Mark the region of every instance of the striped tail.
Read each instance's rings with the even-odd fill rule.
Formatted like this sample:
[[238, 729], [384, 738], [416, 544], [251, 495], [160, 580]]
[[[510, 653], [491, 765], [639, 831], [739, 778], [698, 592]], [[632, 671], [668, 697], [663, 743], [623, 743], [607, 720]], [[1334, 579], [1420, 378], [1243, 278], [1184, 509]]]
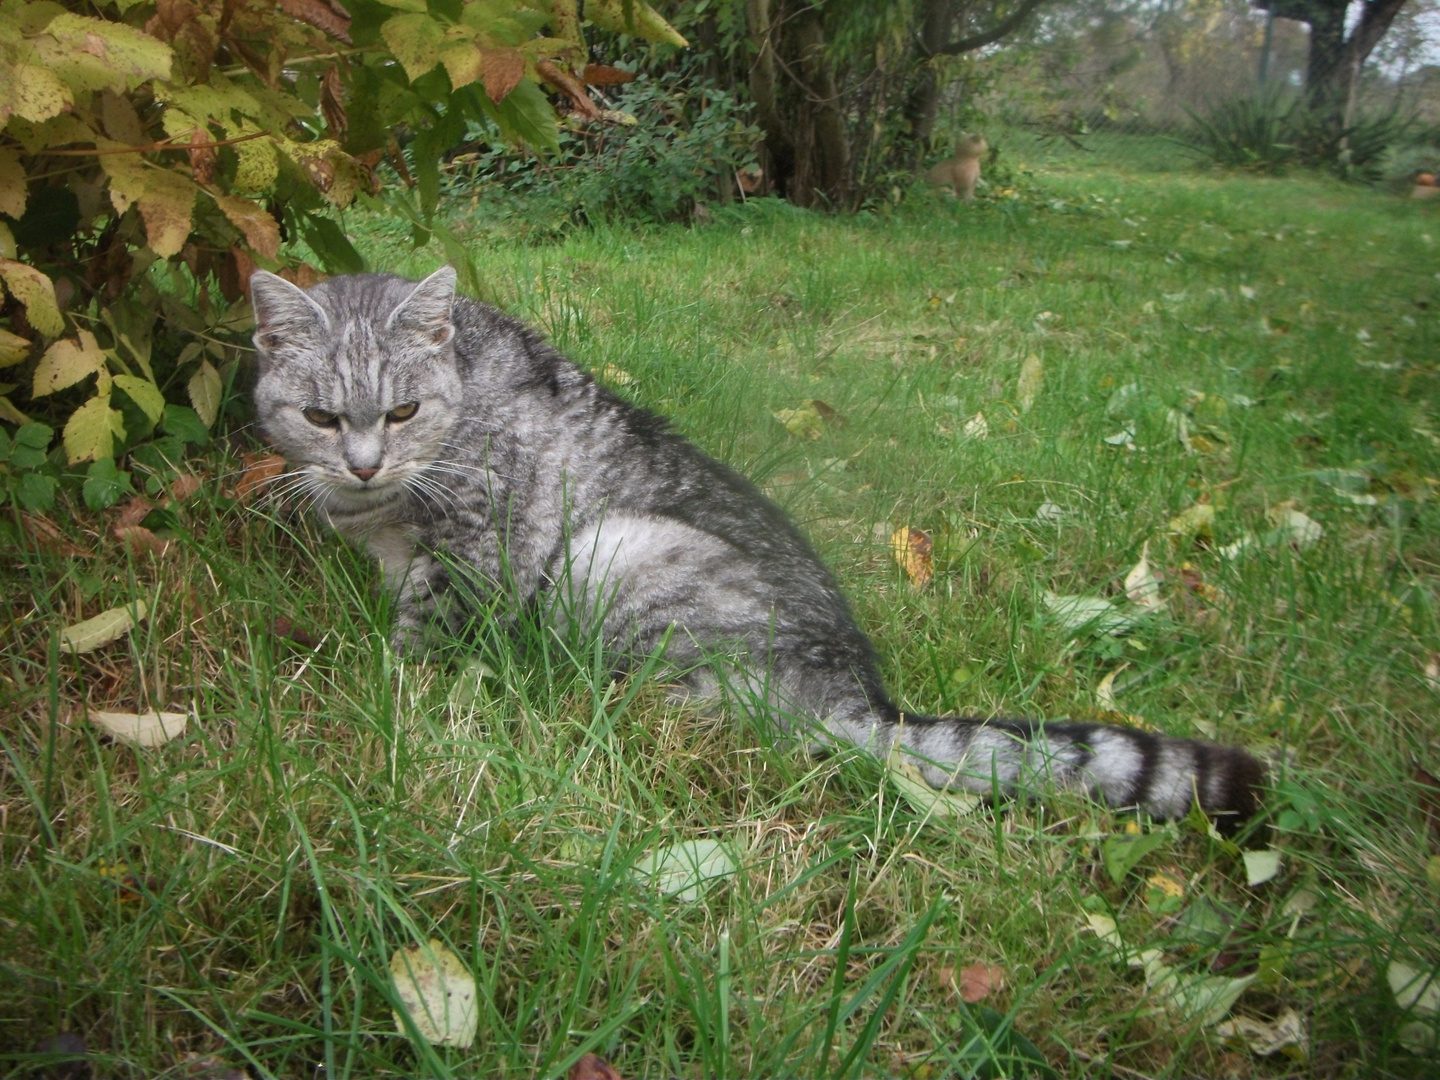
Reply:
[[1172, 737], [1108, 724], [920, 717], [903, 714], [892, 731], [929, 784], [937, 789], [956, 788], [979, 794], [991, 794], [996, 784], [1005, 795], [1020, 795], [1056, 786], [1080, 789], [1115, 808], [1136, 807], [1159, 819], [1178, 819], [1188, 814], [1197, 801], [1222, 830], [1233, 831], [1258, 812], [1265, 775], [1261, 762], [1240, 748]]

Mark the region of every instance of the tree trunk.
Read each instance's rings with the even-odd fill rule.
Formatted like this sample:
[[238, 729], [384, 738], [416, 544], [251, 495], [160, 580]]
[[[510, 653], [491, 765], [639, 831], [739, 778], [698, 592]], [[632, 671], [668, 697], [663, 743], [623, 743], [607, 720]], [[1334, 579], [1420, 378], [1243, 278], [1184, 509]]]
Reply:
[[780, 31], [773, 20], [770, 0], [746, 0], [745, 7], [747, 34], [754, 52], [749, 79], [750, 96], [756, 107], [756, 121], [765, 135], [762, 165], [768, 187], [784, 196], [794, 171], [795, 147], [781, 120], [777, 96], [775, 38]]
[[799, 70], [796, 118], [795, 166], [791, 190], [787, 190], [787, 198], [801, 206], [823, 205], [835, 209], [843, 207], [848, 197], [849, 140], [835, 82], [827, 59], [823, 20], [819, 9], [806, 3], [793, 17], [792, 39]]
[[922, 0], [915, 72], [912, 85], [906, 97], [902, 114], [907, 129], [903, 137], [905, 148], [904, 167], [914, 170], [918, 167], [934, 133], [942, 90], [935, 64], [936, 55], [946, 45], [954, 14], [954, 0]]

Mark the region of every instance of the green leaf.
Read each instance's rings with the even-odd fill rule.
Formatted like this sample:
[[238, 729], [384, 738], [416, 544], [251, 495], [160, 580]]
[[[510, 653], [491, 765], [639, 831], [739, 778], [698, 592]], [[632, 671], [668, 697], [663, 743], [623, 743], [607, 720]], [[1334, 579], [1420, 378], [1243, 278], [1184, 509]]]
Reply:
[[207, 358], [187, 383], [187, 389], [196, 413], [207, 429], [213, 427], [218, 415], [223, 387], [221, 377]]
[[144, 599], [136, 599], [132, 604], [111, 608], [91, 618], [64, 628], [61, 632], [60, 650], [69, 653], [84, 653], [114, 642], [123, 636], [148, 614], [148, 605]]
[[738, 867], [728, 848], [720, 841], [707, 839], [681, 842], [649, 853], [635, 865], [636, 875], [645, 883], [683, 902], [695, 902], [714, 881], [733, 875]]
[[411, 82], [433, 69], [439, 62], [439, 53], [443, 38], [443, 28], [426, 13], [396, 15], [385, 22], [381, 29], [382, 37], [404, 69]]
[[494, 106], [495, 114], [501, 127], [509, 137], [523, 140], [536, 148], [553, 151], [559, 149], [558, 128], [554, 111], [541, 88], [535, 83], [527, 79], [520, 82], [504, 100]]
[[124, 495], [133, 492], [129, 472], [118, 469], [113, 458], [105, 457], [96, 460], [89, 466], [82, 490], [84, 502], [92, 510], [104, 509], [115, 504]]
[[11, 466], [15, 469], [33, 469], [43, 464], [47, 458], [44, 450], [18, 445], [13, 450], [9, 459]]
[[1133, 628], [1139, 621], [1139, 616], [1122, 612], [1104, 598], [1073, 595], [1058, 595], [1047, 590], [1042, 593], [1042, 604], [1062, 627], [1068, 631], [1088, 630], [1093, 633], [1120, 635]]
[[315, 252], [327, 272], [334, 274], [356, 274], [365, 272], [367, 267], [363, 258], [354, 247], [339, 224], [330, 218], [311, 214], [302, 214], [299, 219], [301, 233], [304, 240]]
[[201, 446], [207, 445], [209, 441], [209, 431], [196, 411], [188, 407], [170, 404], [164, 406], [163, 417], [160, 426], [165, 432], [181, 439], [185, 442]]
[[1272, 847], [1264, 850], [1252, 851], [1245, 851], [1242, 856], [1247, 875], [1247, 884], [1251, 887], [1270, 881], [1279, 874], [1281, 866], [1281, 850]]
[[114, 383], [142, 410], [152, 423], [158, 423], [165, 408], [164, 396], [155, 384], [143, 378], [125, 374], [114, 376]]
[[30, 511], [44, 511], [54, 506], [56, 482], [54, 477], [34, 472], [30, 472], [22, 476], [16, 491], [16, 496], [23, 507]]
[[53, 439], [55, 433], [53, 428], [45, 424], [37, 422], [30, 422], [19, 427], [15, 433], [14, 440], [17, 445], [43, 450], [47, 448]]
[[1131, 835], [1119, 835], [1108, 837], [1102, 843], [1102, 858], [1108, 872], [1115, 884], [1121, 884], [1130, 871], [1147, 855], [1168, 843], [1170, 838], [1166, 832], [1161, 831], [1147, 834]]

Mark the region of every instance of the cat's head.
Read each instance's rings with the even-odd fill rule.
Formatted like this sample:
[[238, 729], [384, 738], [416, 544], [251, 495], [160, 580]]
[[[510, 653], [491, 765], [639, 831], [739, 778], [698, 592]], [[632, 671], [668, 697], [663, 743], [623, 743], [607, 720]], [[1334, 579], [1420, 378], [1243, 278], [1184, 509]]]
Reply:
[[335, 277], [306, 291], [273, 274], [258, 270], [250, 280], [259, 368], [255, 397], [259, 422], [313, 494], [337, 509], [359, 509], [391, 500], [409, 486], [419, 491], [426, 482], [425, 469], [450, 455], [447, 445], [460, 408], [461, 382], [453, 347], [456, 272], [447, 266], [419, 283], [382, 275]]

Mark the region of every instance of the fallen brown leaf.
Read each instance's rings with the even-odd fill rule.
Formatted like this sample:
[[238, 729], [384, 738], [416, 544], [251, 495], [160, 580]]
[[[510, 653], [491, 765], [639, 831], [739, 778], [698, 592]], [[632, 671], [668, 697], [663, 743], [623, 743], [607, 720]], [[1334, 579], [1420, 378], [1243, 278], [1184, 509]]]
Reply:
[[893, 556], [905, 572], [914, 586], [920, 588], [928, 584], [933, 576], [933, 542], [923, 531], [906, 526], [902, 526], [891, 535], [890, 542]]
[[148, 514], [155, 508], [153, 503], [143, 496], [137, 495], [128, 500], [120, 509], [116, 517], [115, 530], [117, 536], [121, 529], [139, 525]]
[[978, 963], [963, 968], [959, 974], [958, 989], [963, 1001], [972, 1005], [985, 999], [992, 993], [1004, 988], [1004, 970], [998, 966]]
[[572, 1065], [567, 1074], [567, 1080], [623, 1080], [615, 1068], [606, 1061], [593, 1053], [587, 1053]]
[[260, 451], [245, 454], [242, 460], [243, 472], [235, 490], [236, 498], [243, 504], [248, 503], [255, 494], [285, 472], [287, 463], [281, 455]]
[[293, 641], [297, 644], [307, 648], [314, 648], [318, 646], [319, 640], [306, 631], [295, 627], [292, 618], [280, 616], [273, 621], [272, 630], [275, 636]]
[[176, 477], [169, 485], [169, 495], [175, 502], [183, 502], [198, 492], [202, 485], [201, 478], [193, 474], [185, 473]]
[[115, 537], [124, 545], [131, 555], [138, 556], [144, 554], [164, 555], [171, 546], [170, 541], [160, 539], [149, 529], [139, 525], [118, 525], [112, 530]]

